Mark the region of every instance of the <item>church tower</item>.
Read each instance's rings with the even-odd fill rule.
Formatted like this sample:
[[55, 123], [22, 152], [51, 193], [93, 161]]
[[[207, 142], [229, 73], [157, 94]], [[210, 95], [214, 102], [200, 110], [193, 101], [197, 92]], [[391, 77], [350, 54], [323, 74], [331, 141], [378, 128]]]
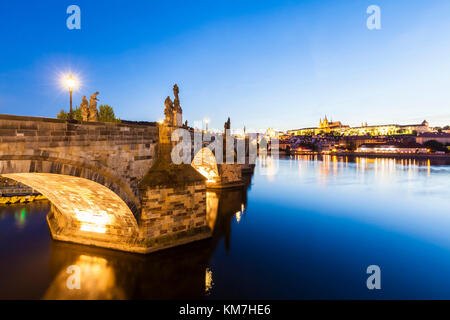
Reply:
[[326, 114], [325, 117], [323, 121], [323, 127], [326, 128], [330, 125], [329, 124]]

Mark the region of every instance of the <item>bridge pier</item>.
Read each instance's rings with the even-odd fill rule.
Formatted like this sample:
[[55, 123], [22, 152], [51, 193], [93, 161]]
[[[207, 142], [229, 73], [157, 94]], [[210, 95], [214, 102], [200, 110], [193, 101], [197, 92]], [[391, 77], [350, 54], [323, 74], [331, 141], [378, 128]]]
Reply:
[[140, 236], [145, 239], [146, 252], [151, 252], [211, 237], [212, 232], [207, 223], [206, 206], [206, 178], [202, 175], [189, 164], [173, 164], [171, 157], [171, 153], [173, 145], [171, 138], [172, 133], [177, 127], [163, 124], [159, 128], [159, 144], [158, 157], [139, 185], [142, 211], [140, 221]]
[[218, 173], [219, 175], [216, 181], [212, 182], [207, 182], [207, 189], [222, 189], [242, 187], [244, 186], [244, 182], [242, 178], [242, 165], [238, 164], [220, 164], [216, 167], [218, 167]]

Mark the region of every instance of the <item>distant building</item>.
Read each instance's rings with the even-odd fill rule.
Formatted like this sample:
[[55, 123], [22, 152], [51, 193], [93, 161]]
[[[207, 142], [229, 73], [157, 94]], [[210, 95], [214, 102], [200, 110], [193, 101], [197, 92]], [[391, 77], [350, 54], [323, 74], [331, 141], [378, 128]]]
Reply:
[[267, 136], [271, 138], [278, 138], [283, 135], [283, 132], [282, 131], [278, 131], [274, 129], [270, 128], [269, 127], [266, 131], [266, 136]]
[[367, 144], [363, 144], [357, 148], [356, 152], [367, 153], [426, 153], [428, 152], [427, 148], [420, 144], [416, 143], [391, 143], [387, 144], [379, 143], [369, 143]]
[[302, 136], [315, 135], [329, 133], [337, 133], [346, 136], [365, 136], [369, 135], [372, 136], [395, 135], [415, 134], [428, 133], [433, 131], [426, 120], [419, 124], [403, 125], [396, 124], [380, 125], [374, 125], [368, 126], [367, 122], [359, 127], [351, 127], [347, 125], [343, 125], [340, 121], [332, 122], [334, 121], [328, 121], [327, 117], [325, 116], [324, 120], [320, 119], [318, 127], [306, 128], [292, 130], [288, 130], [286, 133], [292, 136]]
[[359, 127], [353, 127], [345, 131], [343, 135], [357, 136], [370, 135], [374, 136], [387, 135], [394, 135], [420, 133], [431, 132], [431, 130], [428, 123], [425, 119], [421, 124], [401, 125], [396, 124], [380, 125], [374, 125], [370, 126], [366, 125]]
[[347, 125], [343, 125], [340, 121], [332, 122], [334, 121], [328, 121], [326, 114], [324, 120], [320, 119], [318, 127], [306, 128], [291, 130], [287, 130], [287, 134], [296, 136], [309, 135], [316, 135], [326, 133], [337, 132], [341, 133], [350, 128], [351, 127]]
[[428, 141], [434, 140], [439, 142], [445, 145], [445, 144], [450, 143], [450, 133], [447, 133], [444, 132], [440, 133], [425, 133], [419, 134], [416, 138], [416, 142], [422, 144]]

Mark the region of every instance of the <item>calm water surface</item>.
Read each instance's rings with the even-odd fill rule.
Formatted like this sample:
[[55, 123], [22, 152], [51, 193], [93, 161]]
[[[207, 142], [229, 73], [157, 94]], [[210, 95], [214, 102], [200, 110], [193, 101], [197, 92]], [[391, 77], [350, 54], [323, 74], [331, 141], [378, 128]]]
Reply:
[[[423, 161], [405, 160], [297, 156], [281, 159], [277, 166], [269, 159], [259, 160], [253, 177], [248, 177], [249, 186], [243, 190], [232, 190], [219, 193], [208, 192], [208, 215], [215, 234], [211, 239], [145, 256], [124, 253], [52, 241], [48, 232], [45, 216], [49, 210], [49, 202], [0, 207], [0, 298], [64, 299], [68, 298], [99, 299], [242, 298], [306, 299], [315, 298], [388, 298], [450, 298], [450, 166]], [[366, 287], [366, 267], [374, 264], [380, 266], [382, 291], [369, 291]], [[66, 290], [67, 267], [71, 265], [79, 265], [82, 271], [82, 290]]]

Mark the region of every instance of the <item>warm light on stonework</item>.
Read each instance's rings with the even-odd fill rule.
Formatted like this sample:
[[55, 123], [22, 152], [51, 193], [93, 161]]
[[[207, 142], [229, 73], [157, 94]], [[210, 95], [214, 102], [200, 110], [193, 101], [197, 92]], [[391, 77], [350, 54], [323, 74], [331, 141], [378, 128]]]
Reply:
[[206, 169], [208, 168], [202, 168], [200, 167], [196, 169], [201, 173], [201, 174], [207, 178], [207, 182], [215, 182], [215, 179], [214, 179], [216, 176], [215, 172], [208, 170]]
[[100, 233], [106, 233], [106, 226], [111, 223], [111, 218], [105, 211], [95, 212], [89, 211], [91, 210], [82, 211], [78, 209], [75, 209], [75, 216], [77, 220], [81, 222], [80, 230], [82, 231]]
[[215, 157], [213, 153], [208, 148], [204, 148], [200, 151], [199, 151], [192, 162], [192, 166], [200, 173], [207, 178], [207, 183], [212, 183], [217, 182], [219, 175]]

